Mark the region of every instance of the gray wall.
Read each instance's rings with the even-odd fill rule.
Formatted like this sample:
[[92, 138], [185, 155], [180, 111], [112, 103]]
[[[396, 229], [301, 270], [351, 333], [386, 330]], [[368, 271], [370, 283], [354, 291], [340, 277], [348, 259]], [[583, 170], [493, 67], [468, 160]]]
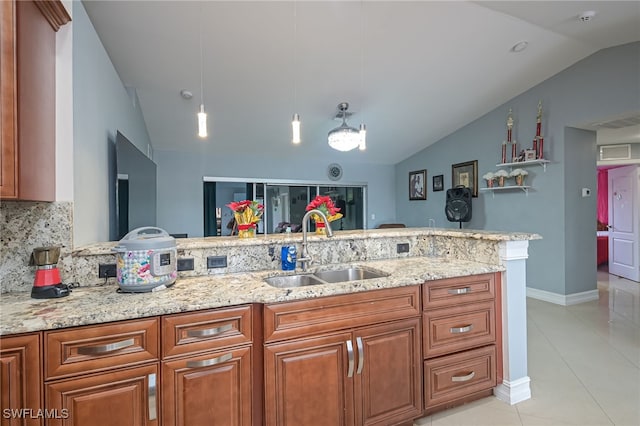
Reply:
[[73, 218], [75, 246], [109, 240], [109, 229], [115, 220], [115, 145], [116, 131], [120, 130], [145, 154], [150, 142], [143, 116], [138, 106], [136, 96], [129, 96], [100, 41], [91, 23], [81, 2], [74, 1], [73, 6], [73, 52], [74, 174], [74, 211]]
[[[327, 175], [327, 167], [332, 161], [313, 159], [292, 162], [286, 159], [246, 155], [242, 160], [223, 156], [207, 155], [203, 147], [203, 153], [156, 151], [154, 157], [158, 167], [158, 226], [172, 232], [185, 232], [194, 237], [203, 235], [203, 176], [253, 178], [325, 181], [330, 185]], [[368, 184], [368, 227], [372, 228], [383, 222], [395, 222], [394, 175], [394, 166], [371, 164], [351, 164], [340, 161], [343, 171], [343, 176], [340, 182], [362, 182]], [[371, 214], [375, 214], [375, 220], [371, 220]]]
[[[410, 226], [425, 226], [429, 217], [435, 218], [437, 226], [458, 227], [447, 222], [444, 215], [445, 192], [432, 192], [431, 177], [435, 174], [445, 174], [445, 190], [451, 186], [451, 164], [478, 159], [479, 187], [485, 186], [480, 177], [488, 171], [494, 171], [500, 159], [500, 144], [506, 137], [506, 120], [508, 109], [513, 108], [514, 136], [520, 146], [530, 147], [535, 133], [535, 120], [538, 101], [543, 101], [542, 129], [545, 140], [545, 156], [552, 161], [544, 172], [542, 167], [529, 167], [528, 184], [533, 186], [527, 197], [523, 192], [480, 193], [473, 201], [473, 220], [464, 227], [493, 230], [537, 232], [544, 240], [531, 242], [527, 267], [527, 286], [563, 295], [596, 289], [595, 242], [595, 191], [590, 199], [581, 199], [579, 191], [583, 186], [595, 190], [596, 175], [595, 134], [567, 128], [616, 116], [640, 109], [640, 43], [636, 42], [600, 51], [568, 68], [402, 162], [396, 165], [396, 214], [398, 220]], [[428, 168], [428, 199], [424, 201], [408, 201], [408, 171]]]

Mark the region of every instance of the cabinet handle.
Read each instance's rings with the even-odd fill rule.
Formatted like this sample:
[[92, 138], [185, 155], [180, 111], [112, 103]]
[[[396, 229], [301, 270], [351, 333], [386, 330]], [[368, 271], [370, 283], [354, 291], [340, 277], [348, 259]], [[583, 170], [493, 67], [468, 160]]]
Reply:
[[353, 377], [354, 369], [354, 358], [353, 345], [351, 341], [352, 340], [347, 340], [346, 342], [348, 357], [348, 370], [347, 377]]
[[448, 292], [449, 294], [454, 295], [466, 294], [471, 292], [471, 288], [469, 287], [463, 287], [465, 288], [449, 289]]
[[357, 337], [356, 341], [359, 355], [359, 359], [358, 363], [357, 374], [361, 374], [362, 371], [364, 366], [364, 351], [363, 342], [361, 337]]
[[156, 374], [154, 373], [148, 375], [148, 410], [149, 420], [156, 420], [157, 414], [157, 405], [156, 407], [157, 399], [157, 395]]
[[205, 360], [197, 361], [188, 361], [186, 364], [187, 368], [199, 368], [204, 367], [211, 366], [225, 362], [232, 359], [232, 353], [230, 353], [214, 358]]
[[474, 325], [470, 324], [469, 325], [462, 327], [454, 327], [450, 328], [450, 332], [451, 334], [455, 334], [466, 333], [472, 330], [473, 326]]
[[84, 355], [91, 355], [102, 354], [126, 348], [134, 345], [136, 341], [133, 338], [104, 345], [94, 346], [78, 347], [78, 353]]
[[233, 324], [227, 324], [222, 326], [209, 329], [195, 330], [187, 330], [187, 337], [194, 337], [198, 338], [205, 337], [209, 337], [217, 335], [233, 329]]
[[472, 372], [466, 375], [462, 376], [452, 376], [451, 379], [452, 382], [463, 382], [468, 381], [474, 378], [475, 374], [476, 373], [472, 371]]

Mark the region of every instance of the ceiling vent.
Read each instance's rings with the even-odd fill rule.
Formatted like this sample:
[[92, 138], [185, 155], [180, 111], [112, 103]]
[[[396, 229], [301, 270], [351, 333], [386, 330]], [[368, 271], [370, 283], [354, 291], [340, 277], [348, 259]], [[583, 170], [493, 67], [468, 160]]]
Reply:
[[600, 146], [600, 160], [623, 160], [631, 158], [631, 144], [621, 144], [619, 145], [604, 145]]
[[601, 122], [593, 123], [593, 126], [599, 128], [616, 129], [628, 127], [638, 125], [640, 124], [640, 114], [634, 114], [629, 116], [621, 118], [614, 119], [606, 122]]

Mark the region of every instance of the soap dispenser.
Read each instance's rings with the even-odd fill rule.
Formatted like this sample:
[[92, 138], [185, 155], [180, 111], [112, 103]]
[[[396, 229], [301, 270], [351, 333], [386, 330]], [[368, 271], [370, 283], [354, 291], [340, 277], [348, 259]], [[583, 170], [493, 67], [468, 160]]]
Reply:
[[[294, 243], [290, 242], [286, 242], [281, 248], [282, 270], [287, 271], [295, 270], [296, 266], [296, 247]], [[290, 237], [291, 233], [291, 227], [287, 227], [286, 230], [287, 237]], [[289, 240], [289, 238], [286, 239]]]

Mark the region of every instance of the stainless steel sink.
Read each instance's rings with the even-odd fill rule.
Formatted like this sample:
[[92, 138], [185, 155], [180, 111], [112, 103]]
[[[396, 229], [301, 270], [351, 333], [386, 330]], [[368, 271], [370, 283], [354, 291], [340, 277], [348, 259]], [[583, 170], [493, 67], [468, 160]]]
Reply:
[[322, 271], [316, 272], [314, 275], [324, 281], [331, 283], [379, 278], [390, 275], [358, 267], [352, 267], [346, 269]]
[[311, 274], [304, 274], [300, 275], [276, 276], [275, 277], [265, 278], [266, 282], [273, 287], [282, 288], [298, 287], [305, 286], [321, 284], [325, 284], [325, 282], [321, 280]]
[[352, 267], [344, 269], [336, 270], [319, 271], [312, 274], [304, 274], [280, 276], [269, 277], [264, 279], [269, 285], [279, 288], [286, 288], [335, 283], [362, 280], [385, 277], [389, 274], [358, 267]]

